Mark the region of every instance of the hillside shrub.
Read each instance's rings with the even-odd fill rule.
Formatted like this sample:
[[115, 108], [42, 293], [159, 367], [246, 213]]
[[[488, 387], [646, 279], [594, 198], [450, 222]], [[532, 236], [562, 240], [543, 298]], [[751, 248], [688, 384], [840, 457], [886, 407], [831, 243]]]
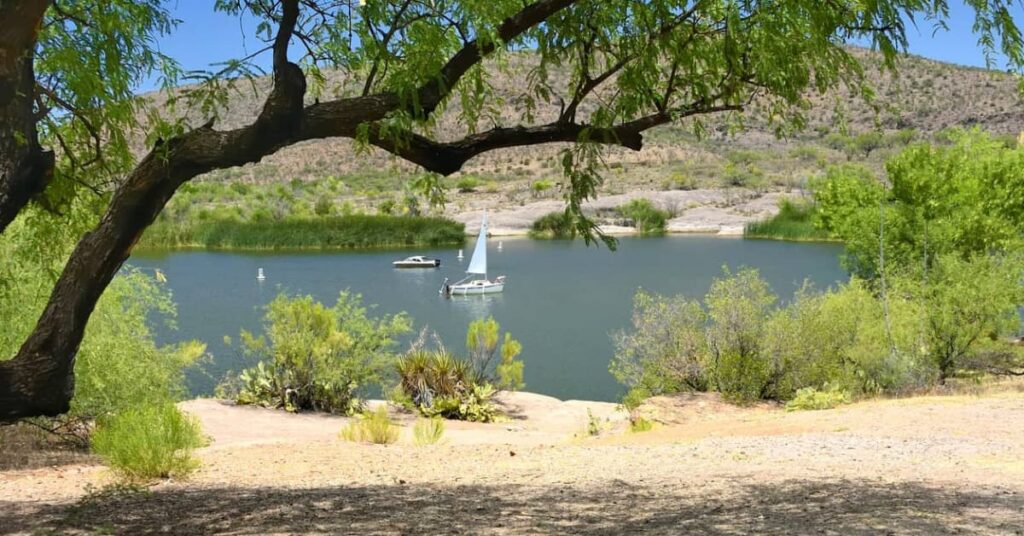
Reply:
[[475, 192], [477, 188], [483, 185], [483, 181], [478, 178], [471, 176], [467, 176], [460, 179], [456, 182], [456, 189], [461, 193], [468, 193]]
[[555, 182], [551, 180], [537, 180], [532, 183], [530, 187], [532, 193], [535, 198], [543, 196], [545, 192], [553, 188], [555, 184]]
[[318, 216], [325, 216], [330, 215], [333, 211], [333, 204], [329, 198], [325, 197], [320, 197], [316, 202], [314, 206], [314, 213]]
[[114, 415], [101, 419], [92, 437], [92, 448], [116, 473], [129, 480], [144, 480], [156, 478], [185, 477], [199, 465], [191, 455], [192, 449], [201, 446], [204, 441], [198, 421], [183, 414], [171, 403], [160, 403], [126, 409]]

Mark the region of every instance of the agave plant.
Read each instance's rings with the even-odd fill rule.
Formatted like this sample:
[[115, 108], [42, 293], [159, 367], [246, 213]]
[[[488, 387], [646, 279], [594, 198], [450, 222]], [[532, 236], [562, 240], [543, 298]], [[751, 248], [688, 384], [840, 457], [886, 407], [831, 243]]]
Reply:
[[415, 350], [400, 359], [397, 365], [401, 388], [411, 399], [420, 412], [428, 416], [437, 415], [451, 418], [466, 419], [467, 412], [459, 409], [463, 407], [477, 408], [481, 404], [489, 404], [489, 396], [477, 397], [478, 393], [494, 392], [492, 388], [475, 373], [472, 364], [465, 360], [456, 357], [442, 350], [433, 351]]

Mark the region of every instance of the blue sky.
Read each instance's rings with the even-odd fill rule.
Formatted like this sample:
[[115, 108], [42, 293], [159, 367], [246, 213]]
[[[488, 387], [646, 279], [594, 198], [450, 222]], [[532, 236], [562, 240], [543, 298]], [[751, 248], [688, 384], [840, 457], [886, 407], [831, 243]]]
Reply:
[[[173, 34], [160, 40], [160, 47], [163, 52], [175, 58], [187, 69], [207, 69], [211, 64], [233, 58], [243, 57], [264, 45], [254, 36], [254, 24], [253, 20], [212, 12], [212, 0], [178, 0], [172, 5], [174, 16], [181, 21]], [[973, 12], [959, 0], [951, 0], [951, 7], [948, 31], [933, 32], [935, 26], [929, 21], [919, 20], [916, 27], [909, 27], [910, 53], [946, 62], [979, 67], [985, 66], [985, 59], [977, 42], [977, 37], [972, 34]], [[269, 64], [269, 55], [263, 54], [261, 63], [266, 68]], [[1018, 19], [1024, 24], [1024, 11], [1020, 11]]]

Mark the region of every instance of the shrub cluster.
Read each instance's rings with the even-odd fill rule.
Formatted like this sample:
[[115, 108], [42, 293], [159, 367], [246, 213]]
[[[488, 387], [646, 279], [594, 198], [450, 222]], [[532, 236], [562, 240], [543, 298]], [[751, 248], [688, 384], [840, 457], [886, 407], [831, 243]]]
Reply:
[[523, 388], [523, 362], [517, 359], [522, 346], [506, 332], [501, 340], [499, 325], [492, 317], [471, 322], [467, 331], [467, 358], [459, 358], [443, 350], [413, 349], [398, 361], [399, 388], [407, 404], [425, 416], [482, 422], [492, 422], [499, 414], [491, 398], [500, 389], [515, 390]]
[[243, 331], [240, 337], [243, 353], [260, 360], [255, 366], [242, 372], [238, 379], [221, 386], [221, 393], [234, 398], [238, 403], [285, 409], [291, 411], [311, 410], [353, 415], [361, 410], [363, 389], [382, 380], [384, 374], [393, 364], [396, 357], [392, 352], [396, 336], [410, 330], [410, 321], [405, 314], [375, 318], [368, 317], [360, 296], [344, 291], [333, 307], [326, 307], [309, 296], [290, 298], [282, 293], [267, 306], [265, 334], [259, 336]]
[[578, 229], [575, 221], [571, 214], [567, 211], [556, 211], [547, 214], [534, 221], [531, 227], [530, 237], [537, 238], [574, 239], [577, 235]]
[[1000, 367], [1024, 365], [1019, 349], [1007, 340], [1020, 327], [1016, 304], [1024, 302], [1024, 265], [1016, 258], [988, 256], [965, 261], [952, 256], [939, 258], [926, 280], [914, 273], [892, 278], [887, 294], [858, 279], [827, 292], [799, 291], [791, 302], [782, 306], [756, 270], [745, 269], [716, 280], [702, 303], [681, 296], [667, 297], [640, 291], [635, 298], [632, 330], [614, 335], [616, 354], [609, 368], [614, 376], [631, 390], [626, 399], [682, 391], [717, 391], [735, 401], [808, 399], [813, 393], [807, 389], [860, 395], [911, 390], [992, 369], [998, 361]]
[[656, 208], [649, 200], [643, 199], [635, 199], [627, 203], [616, 208], [617, 212], [623, 217], [631, 221], [632, 224], [640, 234], [649, 235], [663, 234], [666, 229], [667, 222], [671, 215], [667, 211]]

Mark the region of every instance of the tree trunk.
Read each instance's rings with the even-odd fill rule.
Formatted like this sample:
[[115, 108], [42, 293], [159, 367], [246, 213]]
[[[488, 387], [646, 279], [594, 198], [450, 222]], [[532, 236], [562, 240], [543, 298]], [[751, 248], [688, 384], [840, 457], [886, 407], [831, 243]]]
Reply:
[[39, 144], [33, 105], [35, 82], [33, 64], [36, 33], [46, 8], [49, 2], [36, 0], [0, 4], [0, 20], [3, 26], [0, 30], [0, 232], [1, 234], [26, 204], [44, 189], [52, 174], [54, 163], [54, 153], [42, 149]]
[[298, 131], [305, 88], [304, 76], [297, 65], [288, 64], [275, 74], [275, 87], [258, 119], [251, 126], [227, 132], [216, 131], [207, 125], [155, 147], [140, 163], [117, 191], [100, 223], [80, 240], [71, 255], [34, 330], [12, 361], [0, 362], [0, 423], [30, 416], [52, 416], [67, 412], [74, 389], [74, 361], [89, 318], [98, 300], [145, 230], [155, 219], [180, 185], [193, 177], [218, 167], [236, 166], [255, 161], [282, 145]]

